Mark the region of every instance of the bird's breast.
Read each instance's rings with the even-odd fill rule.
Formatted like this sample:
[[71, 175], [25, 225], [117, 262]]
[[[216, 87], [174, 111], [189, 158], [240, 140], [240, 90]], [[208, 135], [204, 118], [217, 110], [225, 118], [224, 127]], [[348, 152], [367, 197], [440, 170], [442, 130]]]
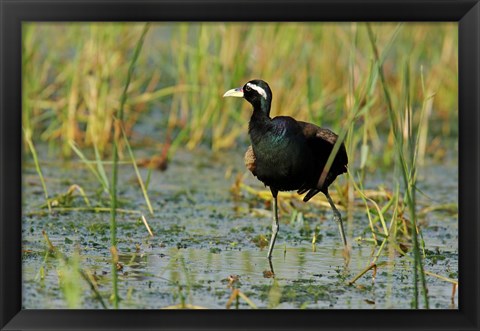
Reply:
[[311, 153], [306, 146], [301, 137], [295, 136], [269, 136], [267, 135], [257, 142], [252, 141], [252, 146], [255, 157], [255, 168], [254, 175], [266, 185], [277, 189], [281, 191], [295, 190], [301, 187], [305, 182], [311, 172]]

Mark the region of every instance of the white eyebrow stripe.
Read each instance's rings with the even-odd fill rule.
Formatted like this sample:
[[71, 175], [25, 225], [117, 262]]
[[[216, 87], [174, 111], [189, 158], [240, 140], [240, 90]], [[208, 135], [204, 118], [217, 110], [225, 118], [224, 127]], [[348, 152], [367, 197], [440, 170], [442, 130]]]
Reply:
[[263, 96], [265, 100], [267, 99], [267, 95], [264, 89], [256, 85], [251, 83], [247, 83], [247, 87], [248, 86], [253, 89], [257, 91], [259, 94]]

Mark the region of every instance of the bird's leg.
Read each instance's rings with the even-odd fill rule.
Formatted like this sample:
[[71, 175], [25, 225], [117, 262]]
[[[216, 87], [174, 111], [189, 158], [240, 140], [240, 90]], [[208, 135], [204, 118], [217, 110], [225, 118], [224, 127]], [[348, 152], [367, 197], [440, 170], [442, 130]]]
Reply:
[[275, 276], [275, 274], [272, 261], [269, 257], [268, 261], [269, 261], [270, 270], [273, 276], [274, 278]]
[[334, 203], [327, 190], [323, 193], [326, 195], [327, 199], [330, 204], [334, 214], [334, 218], [335, 222], [337, 222], [342, 240], [345, 247], [347, 247], [347, 243], [345, 234], [343, 226], [343, 223], [340, 212], [339, 212]]
[[272, 211], [273, 215], [272, 228], [272, 233], [267, 256], [269, 260], [270, 258], [271, 260], [273, 248], [275, 243], [276, 237], [279, 230], [278, 216], [277, 199], [278, 190], [271, 188], [273, 199]]

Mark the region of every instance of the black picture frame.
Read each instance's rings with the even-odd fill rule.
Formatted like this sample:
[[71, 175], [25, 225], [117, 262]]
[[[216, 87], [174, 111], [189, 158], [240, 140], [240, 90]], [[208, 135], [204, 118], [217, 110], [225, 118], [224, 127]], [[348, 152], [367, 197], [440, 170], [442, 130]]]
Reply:
[[[480, 330], [479, 290], [479, 217], [480, 83], [480, 3], [472, 0], [374, 1], [369, 0], [311, 1], [280, 0], [276, 1], [260, 0], [177, 0], [103, 1], [81, 0], [60, 1], [50, 0], [1, 0], [1, 39], [0, 186], [0, 326], [1, 330], [102, 329], [143, 330], [197, 329], [214, 330], [274, 329], [280, 330], [315, 329], [383, 329]], [[21, 108], [21, 23], [27, 21], [419, 21], [454, 21], [459, 23], [459, 248], [459, 310], [340, 310], [236, 311], [214, 310], [207, 311], [107, 310], [22, 310], [21, 301]]]

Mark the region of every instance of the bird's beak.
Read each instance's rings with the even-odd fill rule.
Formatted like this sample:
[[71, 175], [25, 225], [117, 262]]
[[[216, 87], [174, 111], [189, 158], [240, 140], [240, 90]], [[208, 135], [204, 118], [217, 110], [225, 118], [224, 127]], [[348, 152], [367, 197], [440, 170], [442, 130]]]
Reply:
[[241, 87], [237, 88], [235, 88], [228, 91], [222, 96], [224, 97], [244, 97], [243, 88]]

